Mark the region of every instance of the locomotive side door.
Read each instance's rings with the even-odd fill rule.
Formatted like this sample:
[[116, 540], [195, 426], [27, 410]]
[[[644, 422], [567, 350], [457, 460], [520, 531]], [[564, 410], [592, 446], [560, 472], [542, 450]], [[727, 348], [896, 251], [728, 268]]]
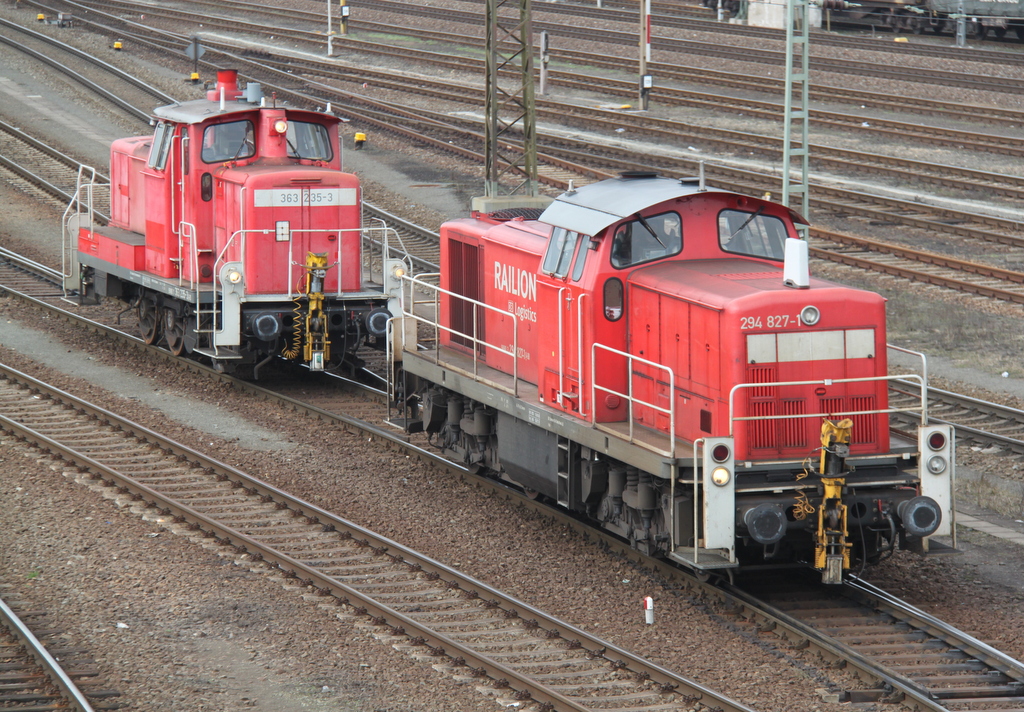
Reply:
[[544, 392], [550, 403], [576, 415], [585, 415], [591, 410], [587, 402], [586, 378], [589, 350], [585, 354], [587, 339], [586, 328], [593, 305], [591, 296], [579, 283], [583, 275], [590, 246], [590, 238], [557, 226], [553, 231], [540, 270], [551, 279], [546, 288], [548, 304], [555, 306], [550, 313], [557, 314], [557, 322], [551, 326], [556, 330], [554, 347], [557, 372], [549, 368], [545, 374]]

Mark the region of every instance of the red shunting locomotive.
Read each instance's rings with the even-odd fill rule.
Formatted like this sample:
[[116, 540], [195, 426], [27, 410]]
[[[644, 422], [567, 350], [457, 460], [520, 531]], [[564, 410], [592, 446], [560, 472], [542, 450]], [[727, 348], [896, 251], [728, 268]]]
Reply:
[[118, 140], [111, 145], [110, 222], [102, 227], [91, 202], [99, 186], [81, 183], [65, 222], [66, 287], [85, 303], [107, 297], [121, 299], [136, 308], [142, 338], [149, 344], [163, 343], [176, 355], [190, 354], [207, 357], [220, 370], [253, 375], [269, 360], [279, 355], [321, 371], [357, 360], [356, 349], [365, 344], [384, 346], [390, 300], [382, 287], [363, 280], [363, 239], [372, 231], [386, 245], [387, 229], [363, 230], [358, 177], [342, 171], [338, 118], [328, 113], [270, 105], [255, 82], [240, 91], [235, 70], [219, 71], [217, 85], [204, 98], [155, 109], [155, 134]]
[[440, 284], [406, 275], [397, 353], [402, 361], [402, 379], [393, 385], [408, 406], [406, 422], [411, 431], [423, 430], [449, 458], [509, 480], [630, 540], [637, 549], [702, 570], [799, 563], [819, 569], [825, 582], [839, 582], [848, 569], [878, 561], [899, 546], [925, 552], [939, 547], [930, 537], [953, 534], [953, 434], [950, 426], [929, 424], [924, 401], [909, 410], [924, 423], [915, 438], [891, 431], [884, 300], [880, 295], [809, 278], [807, 243], [797, 238], [801, 217], [778, 203], [705, 187], [702, 180], [676, 180], [638, 172], [566, 192], [539, 214], [481, 213], [442, 225]]

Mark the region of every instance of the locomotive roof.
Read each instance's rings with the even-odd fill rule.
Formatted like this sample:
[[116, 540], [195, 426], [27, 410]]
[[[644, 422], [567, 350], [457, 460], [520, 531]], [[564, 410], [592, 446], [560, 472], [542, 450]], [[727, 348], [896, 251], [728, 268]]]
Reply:
[[[227, 101], [222, 109], [219, 101], [211, 101], [207, 99], [198, 99], [155, 108], [153, 112], [157, 118], [184, 124], [197, 124], [214, 117], [245, 113], [269, 107], [262, 107], [257, 103], [238, 100]], [[315, 114], [316, 116], [337, 119], [333, 115], [300, 109], [289, 106], [278, 106], [290, 114], [301, 113]]]
[[648, 174], [637, 176], [625, 176], [597, 182], [560, 195], [542, 212], [539, 221], [591, 236], [603, 229], [650, 206], [669, 200], [696, 193], [700, 190], [696, 180], [680, 180]]

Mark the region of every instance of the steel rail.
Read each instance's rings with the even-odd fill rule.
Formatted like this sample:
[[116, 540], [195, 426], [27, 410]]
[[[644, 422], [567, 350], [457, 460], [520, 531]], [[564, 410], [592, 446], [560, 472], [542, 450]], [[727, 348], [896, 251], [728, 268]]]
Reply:
[[[876, 76], [905, 81], [1015, 93], [1024, 93], [1024, 82], [992, 76], [967, 75], [963, 73], [915, 68], [911, 76], [907, 76], [906, 68], [898, 65], [880, 65], [876, 63], [833, 59], [812, 56], [810, 60], [811, 71]], [[653, 36], [651, 40], [652, 47], [660, 50], [728, 58], [732, 60], [777, 65], [785, 64], [785, 51], [758, 49], [753, 47]], [[482, 19], [482, 11], [468, 12], [418, 5], [411, 5], [395, 0], [363, 0], [362, 5], [374, 9], [388, 9], [402, 16], [416, 15], [442, 17], [449, 21], [480, 26]], [[583, 40], [630, 46], [636, 45], [636, 31], [620, 32], [603, 28], [599, 30], [575, 27], [564, 23], [546, 22], [533, 18], [534, 31], [546, 30], [558, 36], [568, 36]]]
[[[249, 495], [284, 504], [295, 515], [325, 527], [346, 531], [366, 541], [373, 549], [387, 552], [388, 557], [457, 583], [460, 589], [497, 603], [502, 610], [514, 611], [517, 617], [535, 619], [564, 639], [584, 647], [611, 661], [613, 657], [627, 663], [633, 672], [669, 689], [680, 690], [705, 702], [736, 712], [755, 712], [748, 707], [581, 630], [424, 555], [337, 516], [258, 479], [155, 432], [0, 363], [0, 373], [37, 393], [43, 393], [93, 418], [105, 422], [128, 438], [150, 443], [174, 457], [241, 485]], [[530, 676], [514, 670], [347, 585], [294, 558], [263, 543], [68, 446], [0, 413], [1, 428], [108, 480], [170, 514], [214, 534], [221, 543], [243, 549], [313, 585], [351, 604], [372, 612], [400, 635], [413, 631], [452, 657], [460, 656], [478, 665], [496, 680], [514, 680], [534, 701], [551, 704], [557, 709], [587, 712], [590, 708], [544, 686]], [[447, 469], [462, 471], [438, 457], [416, 447], [417, 455]], [[403, 439], [375, 429], [376, 436], [407, 449], [413, 449]]]
[[[46, 55], [29, 48], [20, 43], [0, 35], [0, 41], [17, 50], [28, 55], [70, 77], [96, 94], [104, 98], [133, 116], [148, 124], [151, 116], [148, 111], [144, 111], [135, 107], [98, 84], [90, 80], [77, 71]], [[24, 32], [21, 26], [10, 23], [5, 20], [0, 20], [0, 24], [7, 25]], [[90, 56], [82, 52], [79, 57], [83, 59]], [[50, 43], [56, 46], [61, 44], [50, 39]], [[111, 67], [108, 71], [114, 70], [113, 74], [121, 71]], [[66, 49], [63, 45], [61, 49]]]
[[[891, 98], [880, 101], [878, 95], [861, 92], [852, 97], [847, 89], [826, 88], [820, 98], [833, 101], [840, 96], [846, 101], [933, 115], [936, 111], [974, 122], [981, 116], [1018, 126], [1023, 121], [1022, 112], [1000, 110], [988, 107], [966, 106], [920, 99], [907, 99], [908, 103], [895, 105]], [[1024, 153], [1018, 145], [1020, 141], [989, 134], [982, 141], [962, 132], [872, 118], [870, 130], [888, 129], [888, 133], [904, 139], [909, 136], [931, 143], [947, 145], [950, 140], [960, 145], [969, 144], [984, 150]], [[730, 83], [762, 91], [768, 85], [781, 92], [781, 80], [760, 77], [757, 84], [725, 73], [702, 68], [651, 64], [652, 71], [687, 82], [699, 80], [719, 86]], [[705, 94], [663, 86], [658, 89], [661, 101], [680, 102], [688, 106], [698, 102], [720, 110], [722, 103], [735, 104], [747, 113], [758, 114], [774, 119], [782, 109], [778, 104], [745, 99], [733, 100], [720, 96], [710, 102]], [[449, 68], [464, 70], [467, 62], [480, 62], [472, 58], [461, 58], [459, 62], [452, 61], [449, 57], [402, 48], [386, 47], [349, 37], [345, 40], [346, 46], [357, 47], [363, 51], [410, 56]], [[575, 73], [554, 71], [550, 75], [554, 83], [591, 89], [598, 84], [628, 97], [635, 93], [634, 81], [592, 76], [581, 82]], [[442, 37], [444, 42], [482, 46], [482, 40], [475, 40], [451, 33], [425, 33], [421, 28], [405, 28], [379, 24], [377, 30], [391, 34], [398, 30], [414, 36], [424, 35]], [[612, 66], [621, 72], [631, 59], [617, 59], [612, 63], [601, 55], [572, 51], [556, 52], [556, 57], [564, 56], [570, 61]], [[862, 118], [844, 113], [813, 110], [812, 114], [818, 121], [862, 130]], [[276, 28], [274, 33], [306, 41], [322, 42], [322, 33]], [[239, 20], [221, 20], [225, 27], [237, 28]], [[181, 35], [179, 42], [182, 47], [189, 41]], [[374, 23], [361, 22], [361, 26], [375, 27]], [[216, 22], [215, 18], [206, 17], [206, 23]], [[254, 31], [261, 31], [263, 26], [255, 26]], [[205, 43], [218, 43], [206, 38]]]
[[852, 593], [854, 598], [879, 610], [888, 612], [899, 618], [909, 618], [913, 620], [914, 627], [923, 630], [980, 660], [1004, 673], [1017, 679], [1024, 694], [1024, 662], [1017, 660], [969, 634], [955, 628], [926, 612], [855, 576], [854, 576], [844, 583], [844, 589]]
[[20, 619], [3, 600], [0, 600], [0, 623], [6, 626], [17, 639], [21, 641], [27, 651], [46, 673], [49, 679], [61, 692], [63, 697], [79, 712], [95, 712], [87, 698], [57, 661], [49, 652], [46, 647]]
[[4, 247], [0, 246], [0, 259], [14, 265], [21, 269], [29, 272], [54, 285], [59, 286], [63, 276], [60, 271], [43, 264], [28, 259], [23, 256]]
[[[1024, 93], [1024, 82], [996, 77], [981, 77], [952, 72], [918, 69], [909, 78], [904, 69], [898, 67], [890, 68], [873, 63], [830, 60], [818, 57], [811, 60], [811, 67], [816, 71], [824, 71], [886, 77], [899, 80], [1013, 93]], [[652, 46], [665, 51], [698, 53], [705, 56], [716, 56], [745, 61], [755, 61], [780, 66], [784, 61], [784, 52], [661, 37], [653, 37]], [[460, 22], [480, 26], [482, 19], [482, 12], [469, 12], [418, 5], [409, 5], [389, 0], [366, 0], [363, 6], [397, 12], [404, 17], [412, 15], [441, 17], [449, 22]], [[534, 19], [533, 30], [546, 30], [560, 36], [570, 36], [578, 39], [632, 46], [636, 41], [635, 32], [621, 32], [572, 27], [563, 23], [549, 23]], [[152, 5], [133, 3], [122, 0], [97, 0], [96, 5], [135, 8], [145, 8], [146, 14], [162, 14], [178, 17], [191, 17], [189, 13], [165, 9], [159, 10]], [[202, 22], [217, 25], [232, 24], [238, 28], [240, 20], [206, 13]], [[275, 33], [288, 32], [285, 28], [275, 27]], [[83, 3], [78, 3], [83, 9], [96, 6]], [[220, 8], [224, 3], [215, 3]]]

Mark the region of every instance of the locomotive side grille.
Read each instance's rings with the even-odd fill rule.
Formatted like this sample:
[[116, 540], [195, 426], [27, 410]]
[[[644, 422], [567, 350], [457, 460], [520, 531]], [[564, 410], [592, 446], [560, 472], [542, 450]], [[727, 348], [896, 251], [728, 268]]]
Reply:
[[[804, 448], [807, 444], [807, 438], [806, 419], [797, 417], [776, 421], [780, 432], [781, 448]], [[800, 416], [806, 413], [804, 399], [782, 400], [782, 414], [789, 416]]]
[[[852, 443], [859, 444], [874, 443], [876, 439], [877, 427], [877, 415], [869, 414], [851, 416], [854, 423], [852, 431]], [[876, 406], [875, 396], [855, 396], [850, 398], [850, 411], [859, 411], [874, 410]]]
[[[875, 396], [870, 395], [864, 396], [853, 396], [846, 398], [824, 398], [820, 400], [821, 411], [827, 413], [836, 418], [842, 418], [843, 414], [859, 411], [873, 410], [876, 406]], [[851, 437], [851, 444], [863, 444], [874, 443], [876, 439], [877, 416], [873, 414], [849, 415], [853, 422]]]
[[[778, 448], [777, 427], [778, 420], [757, 420], [747, 421], [748, 435], [751, 449], [774, 449]], [[754, 401], [750, 403], [750, 415], [756, 417], [776, 415], [776, 401]]]
[[819, 401], [820, 412], [825, 413], [831, 418], [837, 418], [845, 411], [843, 398], [833, 397], [835, 398], [821, 398]]
[[[449, 287], [452, 292], [464, 295], [468, 298], [479, 300], [480, 291], [478, 262], [479, 258], [479, 247], [456, 240], [449, 240], [449, 270], [450, 280]], [[449, 301], [451, 328], [457, 332], [473, 336], [473, 303], [452, 296]], [[473, 344], [470, 339], [452, 334], [452, 343], [469, 347]], [[478, 339], [483, 339], [483, 320], [482, 315], [476, 326], [482, 332], [476, 335]]]
[[[748, 368], [747, 375], [749, 383], [773, 383], [778, 381], [777, 371], [777, 367], [773, 366], [753, 366]], [[750, 388], [749, 390], [750, 398], [771, 398], [773, 399], [777, 397], [777, 388], [773, 386]]]

